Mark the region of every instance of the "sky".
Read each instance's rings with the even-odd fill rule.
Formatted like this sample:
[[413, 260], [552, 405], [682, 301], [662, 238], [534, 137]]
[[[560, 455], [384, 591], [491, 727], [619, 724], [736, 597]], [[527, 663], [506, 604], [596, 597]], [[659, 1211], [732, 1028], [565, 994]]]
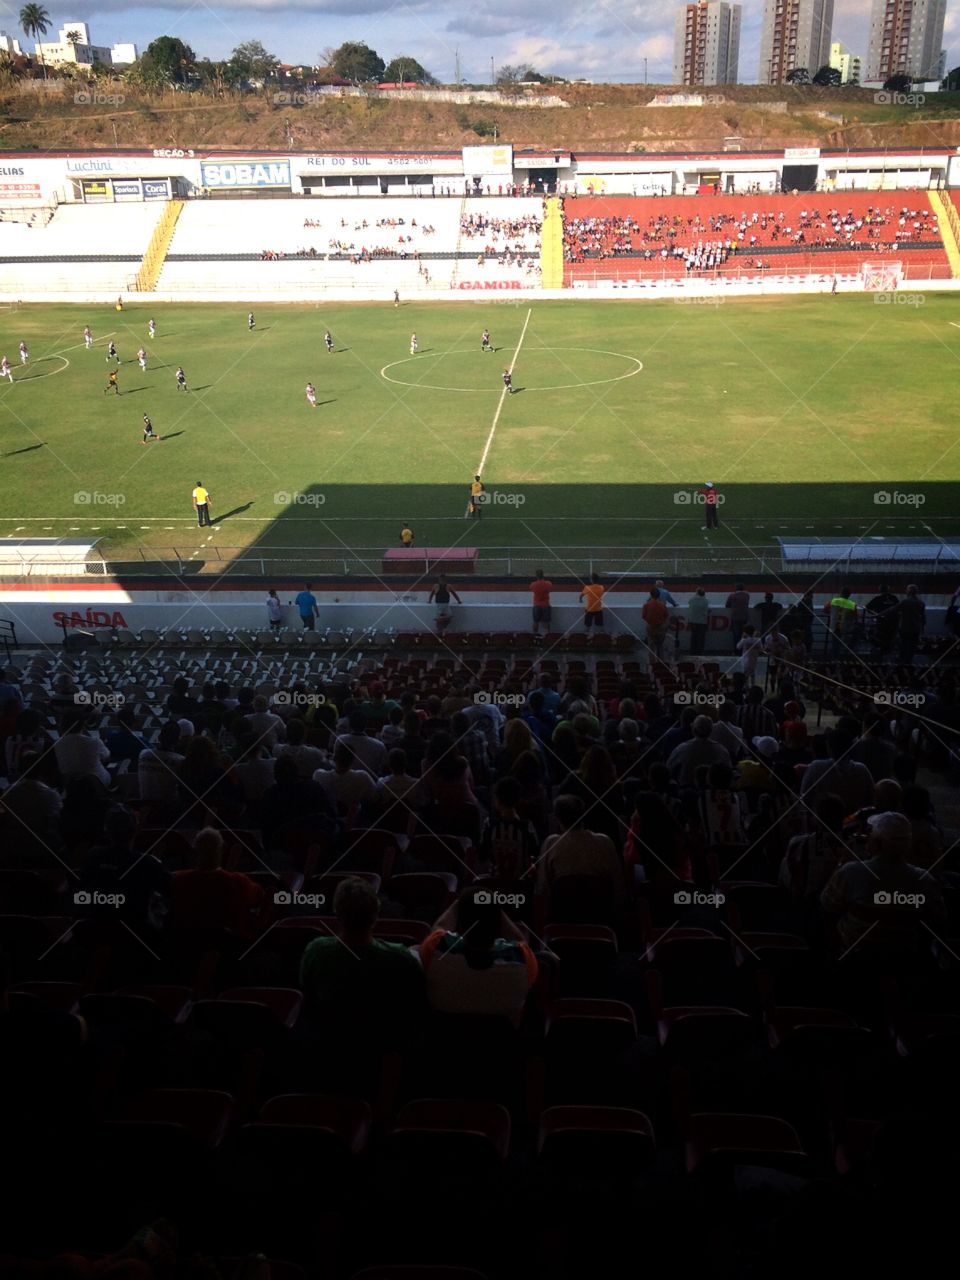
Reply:
[[[99, 0], [62, 5], [46, 1], [52, 24], [48, 39], [69, 22], [87, 21], [94, 43], [109, 46], [119, 41], [134, 41], [140, 50], [160, 34], [178, 35], [201, 57], [225, 58], [238, 43], [257, 38], [284, 62], [319, 62], [320, 51], [348, 40], [365, 41], [387, 61], [400, 54], [415, 57], [442, 82], [453, 81], [458, 53], [462, 80], [477, 83], [490, 82], [492, 67], [526, 62], [542, 73], [609, 82], [643, 82], [645, 68], [649, 82], [669, 83], [672, 77], [673, 25], [677, 4], [654, 0], [518, 0], [478, 8], [472, 0], [218, 0], [182, 0], [168, 4], [136, 0]], [[836, 0], [832, 35], [854, 53], [866, 56], [871, 0]], [[740, 82], [757, 81], [762, 0], [743, 2], [740, 66]], [[944, 37], [948, 69], [960, 63], [960, 0], [949, 0]], [[20, 0], [0, 0], [0, 30], [18, 36], [26, 52], [34, 47], [19, 30]]]

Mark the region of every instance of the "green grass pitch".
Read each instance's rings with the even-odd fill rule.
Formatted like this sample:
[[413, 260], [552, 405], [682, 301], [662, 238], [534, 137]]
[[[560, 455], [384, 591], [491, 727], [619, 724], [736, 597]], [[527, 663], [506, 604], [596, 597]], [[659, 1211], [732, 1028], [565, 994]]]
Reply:
[[[14, 383], [0, 382], [0, 537], [92, 536], [117, 563], [178, 553], [215, 569], [244, 550], [289, 548], [344, 559], [395, 545], [401, 520], [410, 520], [420, 545], [523, 549], [558, 572], [579, 551], [706, 545], [700, 511], [682, 497], [712, 479], [726, 499], [710, 550], [768, 546], [778, 534], [868, 536], [960, 533], [960, 427], [956, 391], [960, 364], [960, 306], [951, 294], [729, 299], [724, 304], [571, 300], [523, 302], [255, 305], [256, 329], [248, 333], [246, 305], [164, 305], [136, 301], [119, 313], [111, 306], [28, 305], [0, 310], [0, 350], [14, 365]], [[484, 455], [483, 478], [494, 499], [478, 522], [464, 519], [469, 484]], [[214, 530], [197, 530], [189, 495], [197, 479], [211, 491]], [[107, 336], [119, 346], [121, 395], [105, 394]], [[504, 396], [501, 375], [519, 346], [512, 396]], [[149, 414], [161, 443], [141, 445], [143, 413]], [[317, 410], [309, 408], [303, 391], [308, 380], [317, 387]], [[495, 353], [480, 353], [482, 328], [490, 328]], [[190, 389], [178, 393], [173, 374], [181, 363]], [[19, 340], [30, 346], [30, 364], [19, 368]], [[93, 328], [95, 348], [84, 350], [83, 325]], [[149, 354], [146, 374], [134, 357], [142, 344]], [[328, 326], [336, 342], [333, 355], [322, 344]], [[149, 317], [157, 320], [157, 339], [146, 336]], [[408, 356], [413, 330], [421, 350]]]

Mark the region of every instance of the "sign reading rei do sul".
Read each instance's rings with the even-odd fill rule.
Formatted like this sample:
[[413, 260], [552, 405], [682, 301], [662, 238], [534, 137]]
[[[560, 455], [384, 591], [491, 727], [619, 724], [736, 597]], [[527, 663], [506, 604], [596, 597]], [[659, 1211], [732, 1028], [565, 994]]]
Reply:
[[201, 163], [201, 185], [212, 189], [269, 187], [276, 188], [289, 188], [291, 184], [289, 160], [269, 160], [259, 161], [251, 159], [209, 162]]

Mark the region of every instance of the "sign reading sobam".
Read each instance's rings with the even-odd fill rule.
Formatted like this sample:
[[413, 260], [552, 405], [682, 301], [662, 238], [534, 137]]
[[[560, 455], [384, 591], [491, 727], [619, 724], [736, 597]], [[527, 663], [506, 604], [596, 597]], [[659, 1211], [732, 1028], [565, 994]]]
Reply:
[[291, 184], [289, 160], [270, 161], [242, 160], [225, 162], [202, 162], [201, 167], [201, 184], [212, 189], [227, 188], [284, 187], [289, 188]]

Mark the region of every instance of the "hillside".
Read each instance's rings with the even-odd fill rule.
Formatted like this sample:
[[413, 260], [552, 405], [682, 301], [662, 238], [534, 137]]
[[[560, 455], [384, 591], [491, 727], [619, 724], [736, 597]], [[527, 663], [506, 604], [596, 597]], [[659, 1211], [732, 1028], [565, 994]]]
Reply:
[[0, 93], [0, 150], [104, 147], [266, 149], [280, 150], [455, 149], [497, 135], [519, 147], [561, 146], [574, 151], [652, 151], [720, 149], [733, 137], [743, 150], [805, 145], [866, 148], [904, 146], [935, 148], [960, 146], [960, 93], [930, 95], [917, 105], [877, 105], [872, 91], [785, 87], [724, 86], [704, 108], [648, 107], [662, 86], [572, 85], [553, 89], [569, 103], [565, 108], [521, 108], [498, 104], [403, 101], [358, 97], [324, 99], [301, 106], [276, 105], [271, 94], [217, 98], [181, 93], [144, 95], [124, 84], [104, 85], [95, 90], [104, 103], [74, 102], [77, 86], [66, 82], [28, 82]]

